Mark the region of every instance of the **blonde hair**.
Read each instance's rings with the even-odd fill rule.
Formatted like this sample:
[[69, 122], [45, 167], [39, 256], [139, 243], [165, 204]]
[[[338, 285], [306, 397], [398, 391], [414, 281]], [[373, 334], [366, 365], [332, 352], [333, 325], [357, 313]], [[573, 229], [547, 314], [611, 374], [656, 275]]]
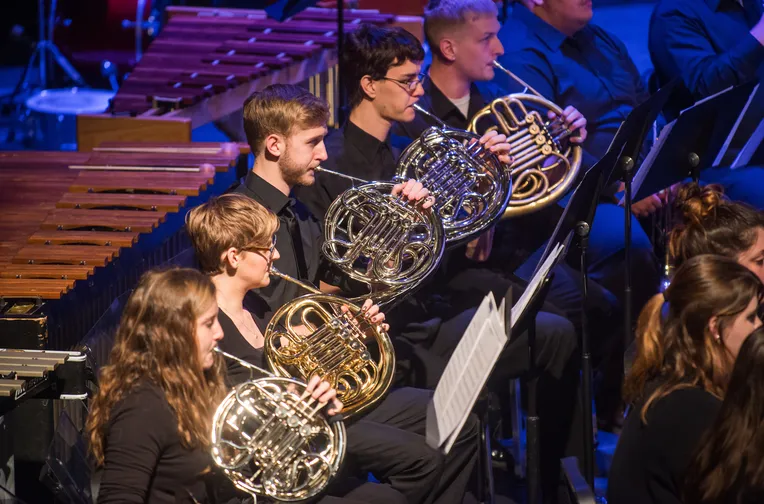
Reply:
[[243, 106], [243, 113], [244, 131], [253, 154], [258, 155], [263, 150], [265, 140], [271, 133], [289, 137], [293, 128], [304, 129], [315, 127], [325, 126], [329, 118], [329, 110], [326, 102], [318, 98], [305, 89], [295, 85], [279, 84], [273, 84], [260, 91], [254, 93], [247, 98]]
[[222, 273], [224, 269], [223, 255], [226, 250], [233, 248], [240, 250], [259, 249], [268, 249], [271, 245], [272, 237], [279, 227], [279, 221], [273, 213], [249, 197], [239, 194], [231, 193], [212, 198], [205, 203], [191, 210], [186, 216], [186, 229], [194, 247], [202, 272], [211, 275]]
[[493, 0], [431, 0], [426, 9], [424, 27], [426, 39], [433, 54], [440, 55], [439, 43], [446, 33], [453, 32], [454, 28], [458, 28], [468, 22], [483, 16], [498, 16], [498, 10]]
[[210, 443], [211, 422], [214, 411], [226, 392], [224, 381], [224, 364], [221, 357], [216, 355], [212, 368], [205, 370], [199, 356], [196, 334], [196, 320], [216, 302], [215, 288], [210, 279], [195, 270], [184, 268], [146, 272], [127, 301], [115, 338], [108, 365], [102, 369], [99, 380], [99, 389], [92, 402], [87, 421], [89, 447], [98, 465], [103, 464], [105, 447], [109, 423], [114, 407], [122, 400], [141, 382], [148, 381], [162, 390], [177, 419], [177, 427], [182, 445], [188, 448], [208, 447]]

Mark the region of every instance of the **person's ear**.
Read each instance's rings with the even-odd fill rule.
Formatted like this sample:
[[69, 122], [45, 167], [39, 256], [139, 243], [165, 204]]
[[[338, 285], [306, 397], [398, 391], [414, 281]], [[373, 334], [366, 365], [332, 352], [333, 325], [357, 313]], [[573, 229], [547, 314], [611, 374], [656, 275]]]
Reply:
[[719, 321], [718, 316], [712, 316], [709, 321], [708, 326], [710, 333], [716, 341], [720, 341], [720, 336]]
[[278, 157], [282, 156], [285, 150], [285, 143], [283, 139], [280, 135], [274, 134], [270, 134], [265, 140], [265, 151], [272, 156]]
[[455, 61], [457, 49], [454, 40], [447, 37], [445, 37], [440, 40], [439, 45], [440, 52], [443, 58], [450, 62]]
[[227, 266], [233, 269], [237, 269], [239, 264], [241, 260], [240, 253], [236, 248], [232, 247], [223, 252], [222, 257], [222, 261], [227, 264]]
[[362, 90], [367, 97], [372, 100], [376, 98], [378, 91], [377, 87], [379, 83], [378, 81], [374, 81], [369, 75], [366, 75], [361, 78], [360, 85]]

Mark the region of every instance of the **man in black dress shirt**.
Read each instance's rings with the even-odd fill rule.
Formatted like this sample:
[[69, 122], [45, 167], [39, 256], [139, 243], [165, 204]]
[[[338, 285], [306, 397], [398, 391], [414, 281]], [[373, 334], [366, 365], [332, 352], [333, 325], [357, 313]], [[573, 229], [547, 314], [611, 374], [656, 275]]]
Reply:
[[[491, 0], [434, 0], [425, 11], [425, 32], [434, 58], [422, 85], [424, 93], [418, 104], [452, 127], [465, 130], [479, 110], [495, 99], [509, 94], [491, 81], [497, 71], [492, 63], [505, 52], [498, 36], [499, 28], [496, 4]], [[463, 298], [474, 292], [484, 295], [487, 290], [497, 291], [509, 281], [517, 280], [514, 274], [518, 267], [524, 281], [528, 281], [539, 259], [531, 253], [541, 247], [552, 233], [563, 210], [557, 204], [534, 213], [504, 221], [497, 225], [491, 248], [483, 253], [483, 263], [473, 261], [474, 255], [455, 250], [446, 266], [443, 280], [447, 288]], [[602, 381], [606, 381], [609, 388], [597, 387], [598, 411], [603, 420], [602, 427], [619, 408], [622, 350], [621, 311], [615, 296], [591, 279], [588, 285], [589, 317], [595, 349], [595, 361]], [[580, 332], [583, 321], [581, 306], [582, 293], [580, 275], [574, 267], [564, 263], [557, 266], [548, 298]], [[563, 119], [570, 130], [576, 133], [570, 138], [573, 143], [582, 143], [587, 139], [586, 120], [577, 109], [569, 105], [563, 112]], [[431, 118], [419, 113], [414, 121], [396, 123], [392, 131], [414, 138], [433, 123]], [[511, 92], [523, 92], [517, 83]]]
[[[321, 166], [355, 177], [373, 180], [388, 180], [392, 178], [400, 148], [411, 140], [391, 134], [392, 123], [411, 121], [416, 116], [412, 106], [423, 93], [418, 76], [424, 53], [420, 43], [413, 35], [401, 30], [364, 26], [349, 34], [345, 47], [345, 64], [351, 109], [349, 119], [343, 127], [329, 135], [326, 141], [328, 158]], [[544, 466], [543, 475], [548, 497], [553, 500], [560, 460], [567, 441], [578, 442], [580, 430], [570, 429], [578, 373], [577, 358], [577, 339], [572, 324], [562, 317], [548, 313], [540, 313], [537, 319], [537, 365], [542, 372], [542, 384], [539, 392], [543, 433], [541, 438]], [[345, 179], [320, 172], [316, 177], [316, 184], [299, 188], [298, 195], [316, 215], [322, 215], [333, 200], [352, 184]], [[491, 379], [501, 391], [505, 391], [508, 378], [521, 376], [528, 368], [527, 333], [515, 336], [504, 352]], [[442, 278], [418, 291], [416, 299], [424, 308], [417, 312], [412, 309], [394, 319], [407, 321], [411, 325], [429, 314], [438, 315], [436, 310], [427, 310], [433, 299], [442, 296]], [[459, 331], [439, 330], [422, 339], [418, 344], [446, 359], [451, 355], [461, 336]], [[466, 308], [464, 300], [469, 296], [478, 303], [489, 290], [502, 297], [511, 283], [504, 281], [494, 281], [486, 276], [482, 279], [492, 285], [481, 288], [477, 297], [462, 291], [445, 305], [453, 311], [456, 301], [459, 309]], [[509, 145], [493, 142], [503, 142], [504, 137], [490, 135], [480, 140], [506, 151]], [[580, 447], [571, 447], [569, 453], [581, 454]], [[387, 320], [393, 320], [391, 312]]]
[[[244, 104], [244, 127], [255, 161], [245, 183], [236, 190], [252, 198], [278, 215], [280, 226], [277, 235], [280, 270], [304, 282], [314, 283], [322, 279], [337, 283], [320, 258], [322, 236], [318, 223], [300, 203], [288, 197], [295, 186], [313, 184], [315, 177], [315, 167], [327, 158], [323, 140], [327, 130], [328, 106], [302, 88], [289, 85], [273, 85], [251, 96]], [[431, 393], [420, 389], [408, 388], [401, 393], [391, 395], [361, 419], [372, 424], [367, 428], [358, 428], [351, 441], [356, 463], [384, 480], [387, 470], [397, 464], [417, 464], [417, 458], [406, 459], [406, 445], [397, 443], [400, 437], [384, 435], [386, 425], [420, 435], [425, 435], [426, 409]], [[454, 448], [443, 459], [443, 473], [435, 489], [422, 489], [413, 481], [401, 481], [393, 487], [408, 495], [419, 495], [427, 502], [449, 504], [462, 502], [477, 456], [477, 420], [471, 416], [458, 437]], [[278, 285], [285, 282], [273, 277], [271, 287], [258, 293], [265, 299], [266, 309], [272, 312], [298, 294]], [[421, 184], [397, 186], [410, 201], [425, 205], [432, 204]], [[412, 455], [423, 447], [412, 446]]]
[[[650, 22], [649, 48], [658, 83], [662, 84], [679, 76], [684, 87], [676, 100], [667, 109], [668, 118], [672, 119], [683, 109], [700, 100], [733, 86], [760, 80], [764, 74], [764, 4], [759, 0], [662, 0], [655, 8]], [[732, 199], [744, 201], [759, 208], [764, 208], [764, 170], [760, 165], [761, 160], [754, 160], [754, 164], [731, 170], [725, 167], [706, 170], [701, 174], [701, 181], [718, 183], [724, 186], [726, 194]], [[737, 135], [744, 137], [751, 133], [764, 116], [764, 93], [760, 88]]]
[[[498, 34], [507, 52], [498, 59], [508, 70], [512, 71], [546, 98], [562, 107], [575, 106], [587, 119], [588, 136], [583, 145], [585, 151], [595, 160], [604, 155], [619, 126], [633, 108], [649, 96], [638, 72], [622, 42], [601, 28], [590, 23], [593, 13], [590, 1], [574, 0], [522, 0], [514, 5], [510, 16]], [[606, 190], [596, 211], [588, 246], [590, 277], [621, 299], [625, 288], [623, 266], [624, 244], [624, 211], [612, 196], [618, 189], [612, 186]], [[632, 270], [640, 273], [633, 276], [632, 293], [634, 313], [638, 313], [644, 303], [658, 290], [659, 272], [650, 240], [636, 219], [632, 216]], [[660, 206], [658, 199], [651, 197], [634, 204], [634, 214], [647, 215]], [[496, 83], [507, 83], [509, 77], [497, 73]]]

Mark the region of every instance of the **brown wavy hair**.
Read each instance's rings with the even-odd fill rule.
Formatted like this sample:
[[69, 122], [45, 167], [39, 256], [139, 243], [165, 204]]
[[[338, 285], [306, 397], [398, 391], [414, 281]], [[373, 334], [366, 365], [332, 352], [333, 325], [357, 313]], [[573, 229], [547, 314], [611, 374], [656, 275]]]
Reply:
[[696, 183], [688, 183], [680, 189], [676, 201], [678, 218], [670, 234], [669, 243], [669, 250], [674, 266], [678, 267], [689, 258], [703, 254], [713, 254], [736, 258], [755, 244], [758, 228], [764, 228], [764, 213], [743, 203], [730, 201], [723, 194], [723, 189], [716, 185], [700, 186]]
[[103, 464], [108, 423], [114, 407], [141, 383], [148, 381], [161, 389], [178, 420], [178, 430], [182, 444], [189, 449], [209, 446], [212, 415], [225, 394], [224, 377], [224, 364], [217, 354], [212, 369], [204, 370], [199, 358], [196, 334], [196, 320], [216, 302], [215, 288], [209, 278], [194, 269], [176, 268], [161, 271], [156, 270], [145, 273], [127, 301], [116, 336], [109, 363], [101, 370], [98, 391], [92, 402], [86, 425], [89, 439], [89, 447], [98, 465]]
[[764, 497], [764, 328], [760, 327], [744, 341], [733, 369], [727, 392], [718, 417], [710, 430], [705, 433], [691, 462], [686, 477], [684, 493], [686, 503], [718, 504], [727, 503], [761, 502]]
[[[700, 255], [687, 260], [677, 271], [668, 289], [662, 294], [655, 295], [642, 310], [637, 323], [637, 357], [625, 381], [624, 396], [631, 403], [643, 402], [641, 413], [642, 422], [646, 422], [646, 413], [653, 402], [680, 388], [699, 387], [721, 399], [724, 395], [732, 359], [722, 340], [716, 340], [709, 329], [709, 321], [717, 316], [720, 332], [739, 314], [745, 310], [753, 298], [761, 300], [763, 292], [762, 284], [752, 272], [731, 258], [711, 255]], [[656, 383], [657, 388], [647, 387]]]

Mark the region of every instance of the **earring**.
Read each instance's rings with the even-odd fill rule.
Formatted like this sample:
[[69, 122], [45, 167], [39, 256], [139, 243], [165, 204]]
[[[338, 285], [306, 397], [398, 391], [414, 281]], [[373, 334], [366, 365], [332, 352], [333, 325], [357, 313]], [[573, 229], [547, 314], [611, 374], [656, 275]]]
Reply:
[[714, 334], [714, 337], [717, 342], [721, 341], [720, 340], [720, 335], [718, 334]]

